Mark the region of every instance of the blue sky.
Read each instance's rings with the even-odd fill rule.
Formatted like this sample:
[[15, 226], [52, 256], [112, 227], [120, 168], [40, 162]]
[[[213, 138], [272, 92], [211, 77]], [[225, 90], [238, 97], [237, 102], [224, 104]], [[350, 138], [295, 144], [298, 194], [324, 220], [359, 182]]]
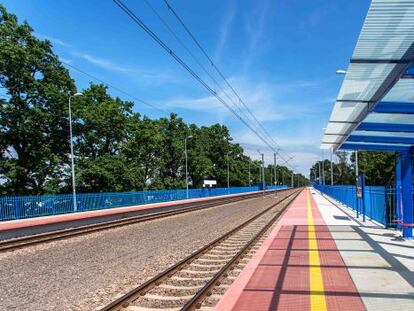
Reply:
[[[222, 0], [196, 1], [172, 0], [171, 3], [261, 123], [282, 148], [294, 158], [293, 162], [300, 172], [308, 175], [310, 165], [322, 154], [319, 148], [323, 128], [326, 124], [343, 78], [334, 74], [337, 69], [346, 69], [370, 3], [368, 0], [259, 0]], [[257, 137], [204, 89], [166, 53], [162, 50], [111, 1], [93, 0], [87, 1], [45, 0], [7, 1], [1, 2], [22, 21], [27, 20], [34, 29], [37, 37], [50, 39], [54, 45], [54, 50], [62, 60], [87, 72], [131, 94], [168, 112], [176, 112], [187, 121], [202, 125], [208, 125], [220, 122], [228, 126], [234, 139], [244, 146], [247, 154], [258, 157], [257, 148], [265, 152], [267, 162], [271, 162], [272, 154]], [[167, 31], [143, 0], [123, 0], [127, 5], [204, 78], [209, 81], [186, 52]], [[162, 0], [148, 0], [206, 66], [205, 60], [168, 11]], [[134, 110], [151, 117], [161, 117], [161, 112], [137, 102]], [[90, 78], [71, 69], [71, 74], [80, 90], [88, 86]], [[111, 89], [111, 94], [130, 100], [127, 96]]]

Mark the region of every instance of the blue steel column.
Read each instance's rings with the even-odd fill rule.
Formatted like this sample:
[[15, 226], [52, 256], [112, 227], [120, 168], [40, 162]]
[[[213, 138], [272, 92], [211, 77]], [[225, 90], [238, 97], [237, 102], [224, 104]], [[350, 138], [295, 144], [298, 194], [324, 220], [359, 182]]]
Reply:
[[[402, 220], [402, 210], [401, 212], [402, 206], [402, 185], [401, 164], [401, 153], [395, 153], [395, 168], [396, 172], [395, 179], [395, 185], [396, 205], [396, 216], [398, 220]], [[397, 224], [397, 228], [400, 229], [402, 228], [400, 224], [398, 222]]]
[[[402, 210], [402, 219], [405, 224], [413, 224], [413, 205], [412, 188], [413, 184], [412, 179], [412, 156], [410, 151], [402, 151], [397, 156], [397, 163], [396, 167], [397, 171], [396, 178], [397, 202], [399, 205], [397, 207], [400, 214]], [[410, 238], [414, 235], [412, 233], [413, 229], [409, 227], [403, 227], [403, 238]]]

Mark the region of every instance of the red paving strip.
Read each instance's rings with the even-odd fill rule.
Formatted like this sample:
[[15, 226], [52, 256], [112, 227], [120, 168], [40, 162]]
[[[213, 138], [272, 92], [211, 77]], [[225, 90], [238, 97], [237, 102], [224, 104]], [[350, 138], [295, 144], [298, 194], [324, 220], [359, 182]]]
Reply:
[[[0, 232], [2, 231], [18, 229], [53, 224], [95, 218], [139, 211], [150, 210], [150, 209], [175, 206], [183, 204], [202, 202], [211, 200], [241, 195], [239, 194], [232, 194], [230, 195], [226, 195], [192, 199], [186, 200], [181, 200], [157, 203], [148, 204], [125, 207], [112, 208], [93, 211], [72, 213], [57, 215], [36, 217], [23, 219], [0, 222]], [[253, 194], [257, 192], [250, 192], [247, 194]]]
[[[309, 228], [307, 224], [307, 204], [306, 199], [307, 191], [303, 191], [296, 199], [274, 230], [277, 230], [276, 234], [271, 233], [272, 241], [265, 241], [266, 249], [261, 256], [260, 260], [254, 257], [252, 261], [258, 261], [250, 278], [246, 278], [252, 268], [248, 266], [246, 273], [242, 272], [239, 278], [246, 281], [241, 287], [240, 281], [236, 280], [234, 289], [233, 285], [217, 306], [215, 310], [259, 311], [278, 310], [294, 311], [298, 310], [303, 311], [311, 310], [310, 297], [309, 240]], [[324, 223], [322, 216], [312, 197], [311, 202], [314, 226], [316, 234], [324, 291], [319, 293], [325, 297], [327, 310], [350, 310], [354, 311], [365, 310], [364, 306], [333, 239], [328, 227]], [[230, 295], [237, 295], [236, 299]]]
[[[349, 273], [341, 255], [336, 246], [336, 244], [329, 229], [325, 224], [320, 226], [315, 226], [316, 234], [318, 240], [318, 244], [324, 288], [327, 305], [328, 310], [344, 311], [353, 310], [353, 311], [366, 310], [365, 307]], [[323, 218], [312, 196], [311, 201], [314, 218]]]

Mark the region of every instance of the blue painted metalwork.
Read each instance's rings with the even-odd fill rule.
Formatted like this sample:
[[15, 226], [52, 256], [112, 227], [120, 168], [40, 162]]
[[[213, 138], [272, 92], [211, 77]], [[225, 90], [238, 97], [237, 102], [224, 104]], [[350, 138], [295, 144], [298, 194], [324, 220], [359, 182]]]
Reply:
[[[10, 196], [0, 197], [0, 221], [11, 220], [60, 214], [73, 213], [73, 198], [72, 194], [59, 194], [55, 195], [23, 196]], [[93, 193], [77, 195], [78, 212], [97, 210], [153, 203], [181, 200], [186, 200], [186, 189], [180, 189], [178, 190], [153, 190], [133, 192]], [[204, 188], [202, 189], [189, 189], [189, 198], [197, 198], [224, 195], [228, 194], [228, 188]], [[258, 191], [258, 186], [252, 187], [234, 187], [229, 189], [229, 193], [233, 194]], [[287, 188], [287, 186], [268, 186], [267, 189], [278, 189]]]
[[372, 131], [393, 132], [403, 132], [414, 133], [414, 125], [412, 124], [404, 124], [386, 123], [364, 122], [362, 122], [355, 130]]
[[374, 109], [373, 112], [380, 113], [391, 113], [410, 114], [414, 114], [414, 103], [410, 102], [398, 102], [382, 101], [377, 104]]
[[400, 216], [399, 220], [402, 221], [401, 228], [402, 226], [403, 237], [409, 238], [413, 237], [413, 228], [409, 227], [405, 227], [413, 224], [413, 208], [412, 185], [413, 187], [412, 176], [413, 171], [412, 164], [412, 155], [410, 151], [400, 152], [397, 156], [397, 168], [399, 172], [397, 177], [400, 181], [398, 183], [400, 187], [397, 190], [398, 203], [397, 207]]
[[358, 135], [352, 135], [348, 137], [347, 142], [371, 142], [375, 143], [394, 144], [414, 144], [414, 138], [408, 137], [400, 137], [382, 136], [378, 136]]
[[401, 152], [410, 150], [411, 146], [392, 145], [378, 144], [363, 144], [347, 143], [343, 143], [340, 149], [345, 150], [357, 150], [378, 151], [388, 151], [392, 152], [399, 151]]
[[[363, 193], [363, 204], [364, 208], [360, 210], [360, 211], [364, 218], [365, 216], [372, 220], [374, 220], [384, 225], [389, 226], [393, 225], [391, 221], [394, 214], [393, 210], [395, 206], [392, 202], [393, 197], [389, 201], [388, 196], [394, 193], [383, 186], [365, 186]], [[313, 187], [323, 193], [344, 204], [355, 211], [358, 207], [357, 196], [357, 187], [348, 185], [338, 185], [334, 186], [328, 185], [322, 185], [314, 184]]]

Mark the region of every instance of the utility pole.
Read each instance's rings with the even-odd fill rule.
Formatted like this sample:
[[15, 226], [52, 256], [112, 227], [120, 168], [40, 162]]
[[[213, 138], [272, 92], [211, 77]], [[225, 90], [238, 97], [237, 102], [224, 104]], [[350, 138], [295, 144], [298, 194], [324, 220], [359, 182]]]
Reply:
[[264, 153], [261, 154], [262, 158], [262, 163], [263, 179], [263, 194], [265, 190], [265, 168], [264, 164], [265, 166], [264, 157]]
[[229, 160], [229, 151], [227, 154], [227, 191], [229, 195], [230, 193], [230, 180], [229, 175], [230, 171]]
[[249, 157], [248, 170], [248, 179], [249, 187], [251, 187], [251, 160]]
[[321, 169], [321, 164], [319, 160], [318, 162], [318, 172], [319, 170], [318, 179], [318, 184], [322, 184], [322, 180], [321, 176], [322, 178]]
[[71, 164], [72, 184], [73, 200], [73, 209], [76, 213], [77, 209], [76, 188], [75, 171], [74, 158], [73, 143], [72, 122], [71, 101], [72, 97], [76, 97], [84, 95], [81, 93], [74, 93], [76, 94], [70, 96], [68, 102], [69, 116], [69, 120], [70, 140], [70, 144]]
[[274, 153], [274, 185], [277, 185], [277, 153]]
[[184, 141], [185, 149], [185, 169], [186, 187], [186, 198], [189, 199], [189, 194], [188, 177], [188, 156], [187, 145], [187, 141], [188, 139], [194, 137], [190, 135], [191, 136], [187, 136]]
[[331, 175], [331, 185], [335, 184], [334, 183], [333, 178], [333, 152], [331, 148], [330, 161], [330, 169], [331, 173], [330, 171]]
[[291, 187], [294, 188], [294, 174], [292, 171], [291, 180]]
[[356, 178], [358, 178], [359, 173], [358, 160], [358, 151], [355, 151], [355, 164], [356, 162], [355, 167]]
[[325, 185], [325, 177], [324, 164], [324, 160], [322, 157], [322, 184]]

